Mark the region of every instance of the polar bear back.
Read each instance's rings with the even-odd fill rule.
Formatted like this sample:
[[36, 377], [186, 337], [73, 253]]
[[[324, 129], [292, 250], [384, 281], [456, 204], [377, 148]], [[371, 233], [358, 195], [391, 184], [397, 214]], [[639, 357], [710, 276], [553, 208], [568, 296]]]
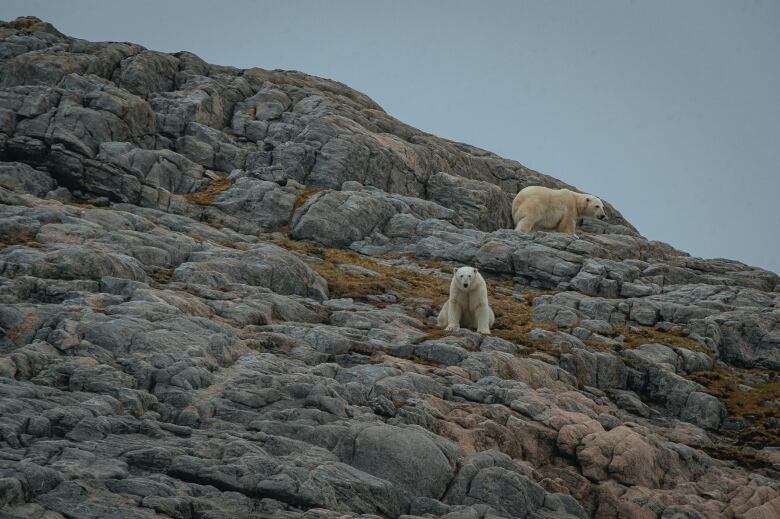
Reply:
[[569, 215], [576, 216], [578, 213], [577, 208], [581, 195], [568, 189], [552, 189], [541, 186], [530, 186], [523, 189], [516, 195], [512, 205], [512, 214], [515, 225], [523, 218], [529, 216], [537, 219], [535, 229], [552, 230], [557, 228], [561, 220]]
[[541, 186], [530, 186], [523, 189], [516, 195], [512, 205], [512, 214], [515, 225], [525, 218], [533, 222], [532, 230], [563, 230], [567, 221], [572, 226], [575, 219], [582, 216], [604, 217], [603, 202], [597, 197], [587, 194], [579, 193], [566, 189], [553, 189]]

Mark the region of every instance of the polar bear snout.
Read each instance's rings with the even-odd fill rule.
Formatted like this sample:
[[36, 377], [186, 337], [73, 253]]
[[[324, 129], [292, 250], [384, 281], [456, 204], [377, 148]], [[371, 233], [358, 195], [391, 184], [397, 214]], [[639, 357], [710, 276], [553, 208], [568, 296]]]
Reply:
[[607, 216], [605, 215], [607, 214], [603, 213], [599, 215], [598, 214], [598, 219], [603, 220], [605, 220]]
[[468, 288], [469, 284], [468, 282], [464, 282], [463, 285], [464, 288]]

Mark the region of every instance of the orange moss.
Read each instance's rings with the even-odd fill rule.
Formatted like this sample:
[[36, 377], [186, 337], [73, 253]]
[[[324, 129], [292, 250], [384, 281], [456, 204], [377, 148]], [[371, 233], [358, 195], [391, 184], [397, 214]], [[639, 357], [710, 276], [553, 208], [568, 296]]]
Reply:
[[295, 212], [298, 208], [305, 204], [311, 197], [322, 190], [321, 188], [312, 187], [308, 187], [298, 195], [293, 205], [292, 209], [291, 214]]
[[42, 248], [43, 246], [41, 243], [37, 242], [35, 233], [26, 233], [7, 234], [0, 237], [0, 250], [15, 245], [24, 245], [33, 248]]
[[205, 190], [197, 192], [185, 194], [184, 197], [189, 200], [200, 205], [209, 205], [213, 204], [215, 195], [228, 189], [233, 185], [233, 181], [226, 177], [222, 177], [217, 179], [208, 179], [210, 186]]
[[[689, 378], [705, 386], [709, 393], [717, 397], [723, 402], [729, 417], [733, 418], [744, 419], [750, 423], [749, 427], [726, 434], [738, 445], [755, 447], [759, 449], [768, 445], [780, 446], [780, 431], [769, 423], [769, 418], [780, 418], [780, 410], [773, 406], [771, 402], [780, 402], [780, 378], [776, 377], [774, 372], [767, 372], [760, 370], [718, 366], [712, 371], [690, 373]], [[768, 376], [768, 382], [751, 382], [758, 376]], [[742, 391], [737, 387], [741, 384], [751, 387], [751, 391]]]
[[148, 274], [148, 275], [151, 280], [151, 285], [155, 288], [170, 283], [172, 279], [173, 269], [171, 268], [159, 268]]
[[680, 347], [695, 351], [708, 353], [707, 348], [702, 344], [686, 337], [686, 332], [664, 332], [651, 327], [638, 327], [639, 331], [630, 332], [626, 327], [615, 326], [616, 333], [624, 336], [625, 340], [623, 349], [633, 349], [643, 344], [653, 343], [654, 344], [663, 344], [672, 347]]
[[[355, 253], [339, 249], [321, 247], [309, 242], [297, 241], [286, 239], [278, 239], [274, 242], [280, 246], [318, 259], [313, 261], [304, 259], [308, 265], [328, 281], [330, 296], [335, 298], [348, 297], [366, 302], [368, 295], [381, 295], [391, 289], [403, 297], [429, 298], [440, 303], [447, 298], [449, 281], [435, 276], [425, 275], [397, 265], [387, 265]], [[377, 273], [377, 278], [342, 270], [338, 265], [355, 265], [369, 269]], [[385, 306], [380, 302], [372, 302], [378, 306]]]
[[540, 328], [553, 331], [557, 327], [551, 323], [532, 321], [532, 308], [530, 302], [536, 296], [529, 292], [522, 293], [527, 302], [521, 302], [508, 295], [497, 293], [494, 289], [489, 296], [490, 303], [496, 317], [495, 322], [491, 330], [493, 335], [517, 344], [529, 347], [533, 350], [541, 350], [553, 352], [548, 344], [531, 336], [529, 332], [535, 328]]

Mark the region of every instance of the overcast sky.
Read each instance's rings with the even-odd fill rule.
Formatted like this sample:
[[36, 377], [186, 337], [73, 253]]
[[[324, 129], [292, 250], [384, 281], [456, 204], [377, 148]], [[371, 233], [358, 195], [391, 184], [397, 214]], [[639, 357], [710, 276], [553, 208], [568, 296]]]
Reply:
[[728, 257], [780, 272], [780, 1], [720, 0], [572, 1], [288, 1], [76, 1], [2, 0], [0, 19], [33, 14], [50, 22], [66, 34], [92, 40], [132, 41], [167, 53], [186, 49], [213, 63], [246, 67], [294, 69], [338, 80], [369, 95], [392, 115], [422, 130], [487, 149], [609, 200], [648, 238], [661, 240], [701, 257]]

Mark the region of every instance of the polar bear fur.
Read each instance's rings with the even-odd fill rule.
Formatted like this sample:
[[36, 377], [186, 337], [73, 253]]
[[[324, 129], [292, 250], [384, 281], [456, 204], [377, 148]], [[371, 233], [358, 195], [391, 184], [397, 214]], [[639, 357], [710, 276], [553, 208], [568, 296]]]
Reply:
[[490, 327], [494, 324], [495, 318], [494, 313], [489, 305], [486, 281], [474, 267], [462, 267], [455, 270], [450, 287], [449, 298], [442, 308], [438, 316], [438, 325], [452, 331], [460, 327], [475, 328], [478, 333], [490, 335]]
[[584, 216], [602, 219], [606, 218], [603, 202], [599, 198], [589, 194], [578, 193], [567, 189], [552, 189], [540, 186], [530, 186], [523, 189], [516, 195], [512, 205], [512, 216], [518, 232], [530, 232], [536, 230], [556, 231], [569, 234], [575, 233], [577, 219]]

